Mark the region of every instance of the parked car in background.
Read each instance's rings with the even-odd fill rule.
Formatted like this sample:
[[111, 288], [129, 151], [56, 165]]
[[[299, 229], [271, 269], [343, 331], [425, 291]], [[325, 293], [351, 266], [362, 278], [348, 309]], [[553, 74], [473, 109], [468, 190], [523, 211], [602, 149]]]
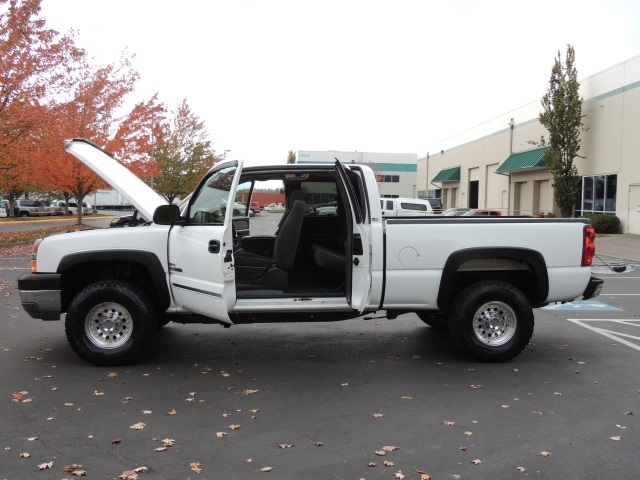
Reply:
[[7, 200], [0, 200], [0, 210], [4, 211], [6, 215], [4, 216], [9, 216], [10, 210], [10, 202]]
[[383, 217], [421, 216], [431, 215], [435, 214], [428, 199], [398, 198], [380, 198], [380, 205]]
[[250, 206], [251, 212], [252, 210], [254, 214], [256, 213], [260, 213], [261, 211], [261, 209], [258, 203], [259, 202], [251, 202]]
[[24, 200], [16, 200], [14, 203], [14, 214], [16, 217], [39, 216], [43, 216], [47, 214], [47, 210], [41, 201], [37, 200], [31, 200], [28, 199]]
[[268, 211], [280, 210], [284, 209], [284, 206], [282, 204], [276, 203], [271, 203], [263, 208], [265, 209], [263, 210]]
[[[71, 215], [77, 215], [77, 209], [78, 207], [77, 202], [69, 202], [68, 209], [68, 214]], [[82, 205], [83, 211], [83, 215], [90, 215], [93, 213], [93, 209], [89, 203], [83, 202]]]
[[5, 209], [4, 208], [0, 208], [0, 218], [6, 218], [8, 215]]
[[502, 214], [500, 210], [498, 209], [470, 209], [470, 210], [466, 212], [461, 216], [501, 216]]
[[438, 214], [442, 213], [444, 209], [443, 206], [441, 198], [426, 198], [423, 200], [427, 200], [430, 204], [432, 208], [434, 214]]
[[472, 209], [468, 208], [462, 207], [453, 207], [446, 210], [442, 213], [442, 216], [461, 216]]

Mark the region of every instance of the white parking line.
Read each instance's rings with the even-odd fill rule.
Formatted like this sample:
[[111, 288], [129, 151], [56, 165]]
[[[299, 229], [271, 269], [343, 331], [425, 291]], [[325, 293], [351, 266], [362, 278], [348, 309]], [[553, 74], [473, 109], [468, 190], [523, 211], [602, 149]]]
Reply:
[[636, 336], [613, 331], [592, 326], [587, 324], [587, 322], [607, 322], [627, 325], [632, 326], [640, 326], [637, 324], [640, 320], [636, 319], [620, 319], [616, 320], [610, 319], [567, 319], [567, 320], [618, 342], [640, 351], [640, 345], [628, 341], [620, 337], [631, 338], [640, 342], [640, 336]]
[[0, 270], [28, 270], [31, 268], [27, 267], [0, 267]]

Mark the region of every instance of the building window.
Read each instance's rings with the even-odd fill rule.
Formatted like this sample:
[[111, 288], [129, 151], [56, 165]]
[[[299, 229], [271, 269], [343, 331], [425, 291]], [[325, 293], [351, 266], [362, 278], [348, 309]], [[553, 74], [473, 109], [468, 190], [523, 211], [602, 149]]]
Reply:
[[382, 183], [399, 183], [399, 175], [387, 175], [377, 174], [376, 177], [377, 182]]
[[596, 213], [616, 213], [617, 179], [617, 175], [599, 175], [597, 176], [588, 176], [583, 177], [582, 190], [582, 207], [581, 214]]

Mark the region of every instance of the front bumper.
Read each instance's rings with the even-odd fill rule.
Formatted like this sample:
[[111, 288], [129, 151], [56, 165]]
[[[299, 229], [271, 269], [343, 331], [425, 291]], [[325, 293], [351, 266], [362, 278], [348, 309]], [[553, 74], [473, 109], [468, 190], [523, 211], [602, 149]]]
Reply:
[[604, 281], [601, 279], [595, 277], [591, 277], [587, 286], [583, 294], [582, 300], [586, 300], [595, 297], [599, 295], [602, 289]]
[[45, 320], [59, 320], [61, 312], [61, 303], [60, 274], [49, 273], [45, 274], [24, 274], [18, 280], [18, 286], [22, 305], [25, 311], [33, 318]]

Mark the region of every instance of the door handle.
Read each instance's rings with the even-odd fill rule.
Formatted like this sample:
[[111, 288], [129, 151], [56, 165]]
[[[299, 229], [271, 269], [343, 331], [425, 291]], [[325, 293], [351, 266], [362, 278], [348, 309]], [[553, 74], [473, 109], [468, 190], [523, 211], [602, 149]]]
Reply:
[[360, 262], [358, 258], [356, 258], [353, 260], [353, 264], [356, 266], [358, 266]]
[[208, 244], [208, 249], [209, 253], [211, 253], [216, 254], [220, 252], [220, 241], [216, 240], [210, 240]]

